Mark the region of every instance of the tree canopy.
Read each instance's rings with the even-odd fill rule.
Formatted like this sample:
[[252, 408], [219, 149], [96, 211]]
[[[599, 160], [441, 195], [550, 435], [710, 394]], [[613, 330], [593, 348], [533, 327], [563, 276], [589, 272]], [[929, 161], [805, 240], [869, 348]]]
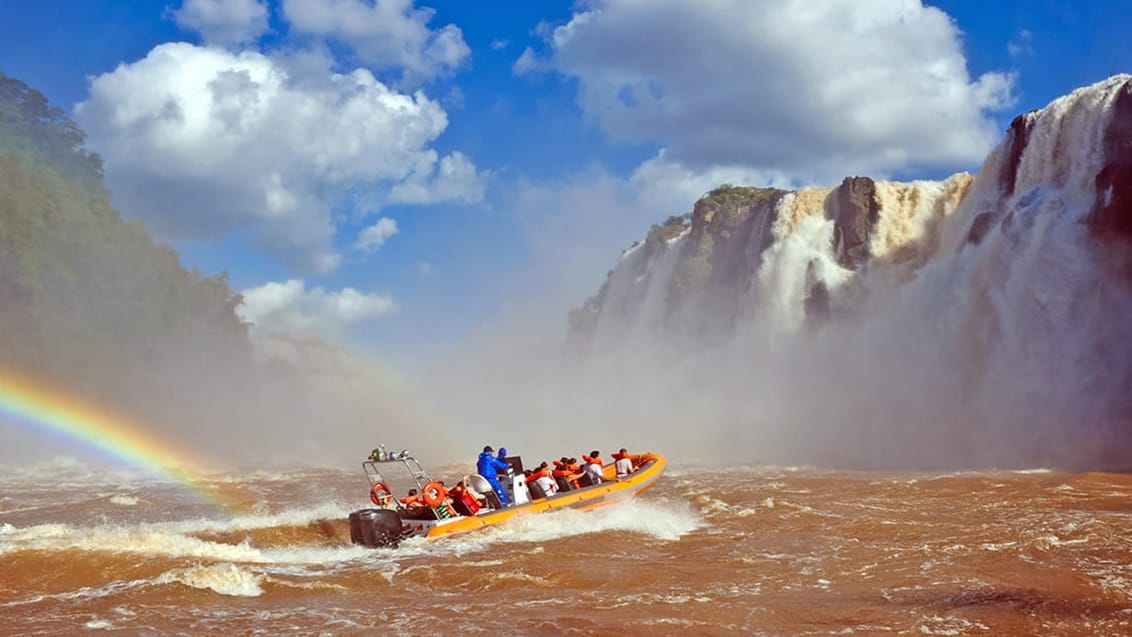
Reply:
[[[84, 147], [85, 135], [75, 123], [37, 91], [0, 72], [0, 366], [46, 379], [54, 385], [95, 396], [150, 418], [171, 419], [179, 406], [208, 401], [210, 387], [252, 365], [247, 325], [235, 315], [242, 298], [229, 288], [227, 273], [209, 276], [183, 267], [173, 248], [154, 242], [141, 223], [124, 220], [113, 207], [103, 182], [101, 157]], [[232, 374], [216, 374], [221, 367]]]

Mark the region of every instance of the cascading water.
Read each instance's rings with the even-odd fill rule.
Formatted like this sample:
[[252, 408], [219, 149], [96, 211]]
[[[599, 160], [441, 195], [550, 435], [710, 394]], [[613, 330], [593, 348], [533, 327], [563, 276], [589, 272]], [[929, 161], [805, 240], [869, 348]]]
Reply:
[[[590, 308], [597, 333], [586, 356], [586, 377], [608, 387], [614, 367], [623, 385], [627, 366], [635, 366], [634, 399], [613, 398], [622, 413], [653, 420], [652, 427], [668, 429], [664, 417], [675, 412], [674, 429], [695, 418], [697, 432], [683, 440], [707, 454], [781, 462], [833, 462], [858, 465], [969, 466], [1034, 465], [1129, 467], [1132, 462], [1132, 300], [1124, 238], [1098, 236], [1089, 215], [1123, 196], [1110, 185], [1097, 193], [1098, 176], [1110, 163], [1114, 122], [1132, 117], [1132, 109], [1115, 107], [1119, 93], [1132, 91], [1132, 76], [1116, 76], [1019, 117], [977, 175], [958, 174], [940, 182], [894, 183], [853, 177], [837, 188], [793, 192], [724, 188], [698, 202], [691, 226], [669, 242], [648, 244], [622, 261]], [[652, 404], [642, 411], [628, 403], [642, 397], [641, 384]]]

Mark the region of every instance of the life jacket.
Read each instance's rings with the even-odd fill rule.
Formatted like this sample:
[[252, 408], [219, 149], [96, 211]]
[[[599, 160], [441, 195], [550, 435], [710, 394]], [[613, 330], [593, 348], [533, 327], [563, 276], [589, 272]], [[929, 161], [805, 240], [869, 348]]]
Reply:
[[568, 467], [569, 465], [559, 462], [557, 467], [550, 473], [556, 480], [560, 478], [568, 483], [575, 488], [579, 488], [578, 479], [581, 475], [576, 471], [571, 471]]
[[615, 452], [610, 455], [615, 461], [626, 460], [630, 463], [631, 470], [635, 470], [637, 467], [637, 463], [635, 459], [632, 455], [627, 452], [623, 454], [619, 452]]
[[480, 505], [477, 499], [469, 492], [465, 490], [461, 490], [459, 497], [460, 499], [473, 515], [480, 510]]
[[423, 500], [417, 495], [411, 495], [400, 499], [399, 501], [403, 504], [407, 506], [424, 506], [425, 504]]
[[569, 474], [567, 477], [575, 488], [580, 488], [581, 485], [579, 481], [583, 473], [581, 466], [576, 463], [567, 463], [565, 466]]
[[526, 483], [529, 483], [535, 481], [540, 478], [548, 476], [547, 469], [543, 468], [539, 468], [532, 471], [525, 479]]
[[603, 462], [600, 457], [591, 457], [587, 455], [582, 456], [583, 461], [587, 464], [595, 464], [599, 467], [604, 467]]

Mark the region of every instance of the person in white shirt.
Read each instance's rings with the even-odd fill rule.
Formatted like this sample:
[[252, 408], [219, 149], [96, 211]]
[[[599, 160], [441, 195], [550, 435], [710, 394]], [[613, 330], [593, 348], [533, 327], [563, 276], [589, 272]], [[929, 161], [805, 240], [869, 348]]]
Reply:
[[583, 455], [582, 458], [585, 463], [584, 470], [587, 475], [591, 478], [592, 484], [601, 484], [603, 481], [603, 463], [600, 458], [600, 451], [594, 450], [588, 455]]
[[613, 456], [616, 460], [615, 464], [616, 476], [619, 479], [626, 477], [634, 470], [633, 462], [626, 449], [622, 447], [618, 453], [613, 454]]

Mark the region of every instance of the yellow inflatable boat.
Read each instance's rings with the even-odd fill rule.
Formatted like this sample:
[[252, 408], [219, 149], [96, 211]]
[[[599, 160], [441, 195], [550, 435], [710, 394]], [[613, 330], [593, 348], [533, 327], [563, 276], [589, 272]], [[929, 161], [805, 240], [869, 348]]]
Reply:
[[[362, 466], [370, 486], [370, 498], [375, 507], [355, 511], [348, 516], [352, 543], [372, 547], [396, 547], [401, 540], [410, 537], [436, 537], [472, 531], [508, 520], [516, 516], [534, 514], [563, 509], [587, 510], [626, 500], [653, 486], [661, 476], [666, 466], [665, 457], [655, 453], [627, 455], [632, 462], [632, 471], [618, 478], [614, 465], [590, 468], [591, 476], [583, 473], [557, 478], [549, 485], [544, 481], [529, 480], [519, 456], [503, 458], [511, 468], [498, 478], [511, 504], [504, 507], [488, 480], [477, 474], [468, 474], [450, 486], [432, 479], [416, 459], [406, 451], [386, 453], [383, 447], [374, 451]], [[393, 497], [397, 487], [410, 487], [409, 495], [402, 498]]]

